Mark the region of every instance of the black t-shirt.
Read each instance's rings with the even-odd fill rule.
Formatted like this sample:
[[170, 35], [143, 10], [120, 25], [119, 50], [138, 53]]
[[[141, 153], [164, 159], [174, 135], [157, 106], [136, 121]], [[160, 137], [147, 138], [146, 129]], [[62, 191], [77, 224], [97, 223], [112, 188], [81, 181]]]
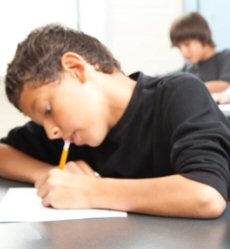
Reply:
[[[111, 130], [102, 144], [95, 148], [71, 145], [69, 160], [82, 159], [89, 163], [101, 176], [123, 178], [145, 178], [165, 176], [175, 174], [180, 174], [186, 177], [212, 186], [218, 190], [226, 199], [230, 198], [229, 183], [229, 173], [230, 131], [229, 122], [215, 104], [203, 83], [194, 76], [183, 73], [179, 73], [157, 78], [147, 76], [141, 73], [131, 75], [137, 82], [133, 95], [125, 112], [115, 127]], [[42, 127], [31, 122], [24, 126], [13, 130], [2, 141], [25, 152], [38, 159], [54, 164], [58, 164], [63, 142], [59, 140], [49, 141]]]
[[204, 61], [197, 64], [186, 63], [181, 71], [191, 73], [195, 75], [205, 82], [215, 80], [221, 80], [225, 81], [230, 82], [230, 50], [228, 49], [227, 49], [217, 53], [212, 57], [207, 60]]

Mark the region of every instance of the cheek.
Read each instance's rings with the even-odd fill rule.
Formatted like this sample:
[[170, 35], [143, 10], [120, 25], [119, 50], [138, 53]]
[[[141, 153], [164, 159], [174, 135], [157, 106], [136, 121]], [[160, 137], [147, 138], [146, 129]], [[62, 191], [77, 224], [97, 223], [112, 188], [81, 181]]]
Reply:
[[61, 109], [61, 108], [57, 110], [56, 109], [55, 113], [52, 118], [53, 118], [53, 122], [64, 131], [64, 132], [68, 130], [72, 131], [72, 130], [76, 129], [77, 123], [77, 119], [76, 117], [78, 116], [73, 108], [69, 108], [65, 109], [66, 108]]
[[197, 56], [197, 57], [201, 55], [203, 52], [203, 48], [199, 45], [195, 46], [192, 47], [193, 54]]
[[78, 109], [80, 109], [79, 112], [81, 115], [82, 119], [83, 119], [90, 125], [94, 123], [96, 123], [103, 118], [104, 114], [103, 115], [104, 103], [103, 105], [102, 100], [98, 95], [96, 91], [94, 93], [90, 94], [81, 103], [81, 108]]
[[87, 136], [89, 140], [89, 144], [94, 147], [99, 145], [102, 143], [106, 136], [108, 132], [108, 128], [106, 120], [105, 115], [101, 109], [97, 107], [96, 109], [95, 106], [89, 111], [91, 111], [91, 115], [89, 115], [88, 119], [83, 121], [85, 121], [85, 130], [87, 134]]
[[200, 57], [200, 50], [196, 49], [198, 48], [192, 47], [189, 49], [189, 54], [191, 61], [191, 63], [197, 63], [199, 61]]
[[108, 131], [105, 126], [102, 126], [104, 125], [99, 122], [97, 123], [94, 124], [96, 125], [91, 126], [90, 131], [88, 134], [89, 135], [88, 139], [89, 137], [89, 145], [95, 147], [100, 145], [104, 140], [107, 135]]

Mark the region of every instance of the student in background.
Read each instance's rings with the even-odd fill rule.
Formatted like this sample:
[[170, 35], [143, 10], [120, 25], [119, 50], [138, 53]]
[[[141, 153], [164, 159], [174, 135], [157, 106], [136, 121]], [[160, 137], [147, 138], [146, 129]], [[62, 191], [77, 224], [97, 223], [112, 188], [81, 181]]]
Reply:
[[198, 13], [192, 12], [176, 20], [173, 24], [170, 30], [170, 37], [172, 45], [178, 47], [183, 56], [187, 61], [181, 71], [185, 72], [189, 72], [199, 77], [206, 85], [213, 97], [216, 102], [229, 102], [229, 97], [226, 91], [230, 84], [230, 50], [228, 49], [218, 52], [216, 51], [215, 44], [212, 38], [212, 34], [208, 24], [206, 20]]
[[[157, 215], [170, 216], [212, 218], [220, 216], [226, 208], [226, 201], [230, 199], [229, 186], [229, 169], [230, 133], [229, 122], [216, 105], [205, 87], [199, 79], [189, 74], [179, 73], [160, 78], [147, 76], [139, 72], [128, 77], [123, 73], [119, 64], [110, 53], [98, 40], [83, 33], [59, 26], [50, 25], [34, 31], [19, 45], [15, 57], [8, 67], [5, 83], [8, 98], [16, 107], [35, 121], [11, 131], [0, 145], [0, 175], [7, 178], [33, 182], [37, 188], [44, 205], [56, 208], [102, 208]], [[56, 168], [61, 151], [62, 139], [72, 142], [69, 160], [64, 171]], [[94, 173], [99, 172], [100, 177]]]

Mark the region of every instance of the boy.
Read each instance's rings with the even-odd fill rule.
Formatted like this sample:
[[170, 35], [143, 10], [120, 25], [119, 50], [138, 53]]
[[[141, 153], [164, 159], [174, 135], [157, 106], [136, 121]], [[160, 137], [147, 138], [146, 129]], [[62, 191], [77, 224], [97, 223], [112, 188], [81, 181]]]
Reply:
[[216, 102], [220, 102], [222, 103], [229, 102], [229, 98], [225, 90], [229, 87], [230, 81], [230, 50], [227, 49], [220, 52], [217, 52], [215, 48], [215, 44], [212, 38], [211, 31], [207, 22], [202, 16], [197, 13], [192, 12], [175, 21], [172, 26], [170, 30], [170, 37], [172, 45], [178, 47], [183, 56], [187, 61], [181, 71], [185, 72], [189, 72], [196, 75], [203, 81], [204, 81]]
[[[8, 67], [5, 83], [9, 100], [20, 110], [34, 120], [23, 127], [14, 129], [2, 142], [0, 149], [0, 174], [4, 177], [33, 182], [37, 188], [44, 205], [56, 208], [104, 208], [157, 215], [184, 217], [214, 218], [221, 215], [225, 209], [229, 194], [229, 167], [230, 133], [228, 122], [211, 98], [203, 84], [196, 78], [190, 75], [181, 73], [159, 78], [150, 77], [138, 72], [128, 77], [122, 71], [119, 64], [105, 47], [97, 40], [82, 33], [56, 25], [49, 25], [31, 33], [26, 40], [19, 44], [15, 57]], [[51, 170], [52, 166], [58, 164], [62, 143], [61, 139], [72, 142], [69, 160], [63, 172], [57, 168]], [[45, 131], [50, 140], [46, 138]], [[101, 176], [96, 176], [96, 171]]]

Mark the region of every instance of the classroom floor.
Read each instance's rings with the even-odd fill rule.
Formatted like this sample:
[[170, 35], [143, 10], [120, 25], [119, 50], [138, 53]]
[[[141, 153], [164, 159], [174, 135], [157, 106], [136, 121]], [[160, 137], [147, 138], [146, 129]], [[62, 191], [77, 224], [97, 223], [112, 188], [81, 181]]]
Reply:
[[1, 138], [6, 135], [11, 128], [24, 124], [28, 119], [21, 113], [11, 104], [8, 101], [5, 93], [4, 86], [3, 78], [0, 78], [0, 123], [0, 138]]

